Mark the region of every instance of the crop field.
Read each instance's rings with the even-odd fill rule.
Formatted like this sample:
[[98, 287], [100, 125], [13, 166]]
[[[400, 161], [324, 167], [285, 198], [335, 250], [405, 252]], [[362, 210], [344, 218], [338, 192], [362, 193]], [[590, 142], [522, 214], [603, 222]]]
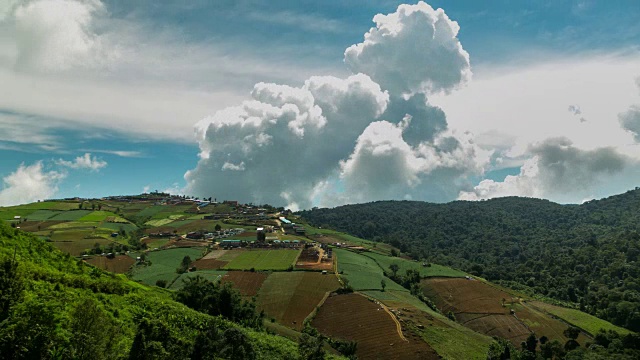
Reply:
[[[164, 206], [157, 205], [153, 206], [149, 206], [144, 208], [140, 211], [139, 211], [133, 216], [140, 219], [149, 217], [150, 218], [154, 216], [156, 214], [162, 211], [167, 207]], [[131, 209], [127, 208], [127, 211]]]
[[198, 270], [202, 269], [215, 270], [224, 268], [228, 263], [227, 261], [223, 261], [216, 259], [207, 259], [203, 258], [196, 261], [191, 264], [191, 266], [195, 266]]
[[[62, 212], [58, 211], [46, 210], [39, 210], [35, 211], [29, 210], [24, 211], [29, 214], [22, 214], [23, 218], [27, 217], [26, 218], [31, 221], [43, 221], [48, 220], [53, 217], [62, 213]], [[65, 220], [63, 219], [54, 219], [57, 220]], [[19, 215], [21, 214], [16, 214]]]
[[51, 240], [55, 242], [58, 241], [78, 241], [92, 236], [92, 229], [83, 229], [75, 230], [60, 230], [54, 231], [52, 237], [51, 235]]
[[184, 285], [184, 283], [187, 279], [192, 278], [199, 276], [205, 279], [213, 282], [217, 282], [221, 280], [226, 273], [226, 271], [219, 271], [205, 270], [207, 271], [202, 271], [188, 272], [180, 275], [170, 284], [169, 288], [175, 290], [181, 289]]
[[150, 266], [140, 265], [133, 268], [133, 280], [140, 281], [148, 285], [155, 285], [156, 281], [161, 279], [166, 280], [170, 283], [178, 276], [176, 270], [185, 256], [189, 256], [192, 260], [198, 259], [202, 254], [202, 249], [184, 248], [175, 248], [166, 250], [147, 252], [147, 257], [151, 264]]
[[304, 319], [312, 312], [328, 292], [338, 289], [340, 285], [334, 275], [325, 275], [315, 272], [273, 272], [264, 282], [258, 293], [258, 310], [264, 310], [267, 316], [276, 319], [279, 323], [298, 330], [302, 329]]
[[230, 251], [228, 250], [213, 250], [209, 252], [202, 258], [205, 259], [217, 259], [228, 252]]
[[147, 221], [145, 224], [150, 226], [157, 227], [164, 226], [174, 221], [172, 219], [164, 218], [163, 219], [159, 219]]
[[109, 217], [113, 217], [117, 216], [114, 213], [106, 211], [93, 211], [93, 212], [78, 219], [79, 221], [96, 222], [101, 222], [105, 220]]
[[137, 226], [133, 224], [129, 223], [111, 222], [104, 222], [99, 225], [100, 229], [101, 228], [107, 229], [112, 231], [116, 231], [116, 232], [122, 229], [127, 232], [129, 232], [133, 231], [137, 229]]
[[[445, 313], [452, 311], [460, 323], [478, 332], [491, 336], [499, 336], [509, 340], [517, 346], [533, 331], [540, 336], [545, 335], [551, 340], [556, 339], [562, 342], [567, 340], [562, 333], [568, 326], [557, 319], [552, 318], [521, 302], [519, 298], [499, 289], [478, 280], [454, 279], [446, 279], [438, 278], [422, 280], [421, 285], [425, 294]], [[586, 339], [582, 336], [577, 340], [583, 344]], [[515, 312], [515, 316], [509, 313], [512, 308]], [[504, 298], [505, 306], [501, 306]]]
[[147, 238], [143, 240], [143, 243], [146, 244], [149, 249], [151, 249], [160, 248], [164, 246], [169, 242], [169, 238]]
[[167, 224], [167, 226], [169, 226], [173, 228], [179, 228], [183, 226], [185, 226], [195, 221], [193, 220], [175, 220], [177, 221], [173, 221]]
[[222, 283], [231, 283], [244, 296], [252, 297], [257, 295], [260, 288], [269, 275], [261, 272], [229, 271], [221, 279]]
[[335, 338], [352, 341], [358, 341], [357, 356], [363, 359], [439, 359], [439, 357], [427, 343], [408, 334], [407, 341], [401, 339], [395, 319], [379, 305], [358, 294], [330, 296], [320, 308], [311, 324], [323, 334]]
[[54, 221], [24, 221], [19, 224], [20, 228], [24, 231], [34, 232], [47, 230], [56, 225], [64, 222]]
[[78, 239], [71, 241], [55, 241], [51, 243], [54, 246], [63, 252], [68, 253], [73, 256], [80, 256], [84, 250], [88, 250], [93, 248], [96, 243], [102, 246], [107, 245], [112, 242], [106, 239], [97, 237], [98, 238], [84, 238]]
[[246, 250], [241, 252], [239, 256], [232, 260], [224, 268], [228, 270], [247, 270], [251, 269], [260, 270], [285, 270], [291, 266], [295, 265], [296, 259], [300, 252], [300, 250], [285, 249], [278, 249], [276, 250]]
[[60, 222], [57, 224], [49, 226], [49, 230], [69, 230], [74, 229], [78, 230], [82, 229], [87, 230], [92, 230], [100, 224], [97, 222], [92, 222], [72, 221], [68, 221], [66, 222]]
[[381, 290], [381, 280], [385, 281], [387, 290], [405, 290], [402, 286], [385, 277], [382, 270], [373, 259], [364, 256], [344, 249], [336, 249], [332, 252], [337, 258], [338, 270], [342, 273], [341, 277], [348, 279], [350, 285], [356, 290]]
[[389, 272], [389, 266], [392, 264], [397, 264], [399, 268], [398, 274], [405, 274], [408, 269], [418, 270], [422, 277], [465, 277], [467, 274], [461, 271], [435, 264], [431, 264], [428, 267], [422, 266], [422, 262], [414, 261], [396, 257], [391, 257], [371, 252], [363, 253], [363, 255], [374, 259], [383, 270]]
[[307, 234], [312, 236], [317, 241], [324, 243], [332, 243], [336, 242], [345, 243], [352, 246], [360, 246], [386, 254], [390, 254], [393, 248], [391, 245], [383, 243], [378, 243], [353, 236], [332, 230], [315, 228], [311, 226], [305, 226]]
[[537, 301], [527, 302], [534, 308], [546, 312], [588, 332], [592, 335], [595, 335], [600, 329], [616, 331], [621, 334], [627, 334], [631, 332], [626, 329], [616, 326], [606, 321], [585, 313], [576, 310], [553, 305]]
[[112, 259], [109, 259], [105, 256], [96, 256], [84, 261], [90, 264], [101, 269], [115, 273], [126, 273], [131, 267], [135, 263], [134, 259], [126, 255], [119, 255]]
[[86, 216], [92, 212], [88, 210], [71, 210], [69, 211], [59, 212], [59, 213], [48, 219], [52, 220], [65, 221], [77, 221], [83, 217]]

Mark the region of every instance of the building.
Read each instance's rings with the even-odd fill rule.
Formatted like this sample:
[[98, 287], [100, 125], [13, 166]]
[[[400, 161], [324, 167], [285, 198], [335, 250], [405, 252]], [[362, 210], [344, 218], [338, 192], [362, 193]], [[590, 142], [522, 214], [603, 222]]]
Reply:
[[243, 246], [245, 242], [241, 240], [222, 240], [222, 241], [220, 244], [221, 247], [226, 248], [236, 248], [241, 247]]

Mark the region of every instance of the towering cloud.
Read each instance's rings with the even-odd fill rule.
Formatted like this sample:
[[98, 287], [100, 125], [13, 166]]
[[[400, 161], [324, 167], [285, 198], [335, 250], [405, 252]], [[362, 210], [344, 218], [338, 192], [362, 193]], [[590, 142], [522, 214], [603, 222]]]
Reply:
[[377, 24], [365, 36], [364, 42], [350, 47], [345, 51], [345, 62], [351, 70], [368, 74], [371, 78], [393, 94], [412, 94], [416, 93], [449, 92], [471, 78], [469, 55], [462, 47], [457, 37], [459, 29], [457, 22], [451, 21], [442, 9], [435, 10], [422, 1], [415, 5], [400, 5], [395, 13], [386, 15], [378, 14], [372, 20]]
[[429, 104], [427, 96], [434, 92], [449, 92], [464, 84], [471, 76], [469, 57], [456, 38], [459, 27], [440, 9], [436, 10], [421, 2], [414, 6], [401, 5], [394, 14], [374, 16], [375, 27], [366, 34], [364, 42], [350, 47], [345, 51], [345, 63], [355, 74], [345, 79], [330, 77], [310, 77], [302, 87], [260, 83], [255, 85], [249, 100], [238, 106], [227, 108], [198, 122], [196, 132], [200, 147], [200, 160], [196, 168], [184, 174], [187, 181], [186, 193], [297, 207], [308, 207], [315, 203], [333, 205], [351, 201], [364, 201], [383, 198], [420, 197], [434, 188], [428, 185], [438, 181], [455, 195], [459, 189], [455, 182], [464, 174], [481, 173], [487, 158], [466, 135], [447, 133], [446, 117], [442, 110]]

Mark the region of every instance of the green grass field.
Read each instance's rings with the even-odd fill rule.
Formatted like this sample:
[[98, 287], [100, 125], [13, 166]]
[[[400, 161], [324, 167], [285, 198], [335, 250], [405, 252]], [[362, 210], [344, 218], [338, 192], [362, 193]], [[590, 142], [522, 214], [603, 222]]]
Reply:
[[169, 226], [174, 228], [178, 228], [189, 224], [196, 220], [176, 220], [178, 221], [173, 221], [167, 224]]
[[229, 270], [248, 270], [252, 268], [256, 270], [286, 270], [290, 266], [294, 265], [297, 258], [300, 253], [300, 250], [279, 249], [277, 250], [249, 250], [240, 252], [240, 254], [223, 268]]
[[382, 270], [373, 259], [364, 256], [344, 249], [335, 249], [333, 253], [337, 256], [338, 270], [343, 273], [340, 275], [348, 280], [350, 285], [356, 290], [381, 290], [381, 280], [385, 281], [387, 290], [394, 290], [407, 291], [402, 286], [385, 277]]
[[129, 223], [118, 223], [102, 222], [99, 226], [99, 228], [107, 229], [108, 230], [117, 232], [118, 231], [122, 228], [123, 229], [127, 232], [133, 231], [138, 228], [137, 227], [136, 225]]
[[108, 217], [114, 217], [117, 215], [113, 213], [106, 211], [93, 211], [93, 212], [78, 219], [80, 221], [95, 222], [99, 222], [103, 221]]
[[304, 224], [307, 235], [316, 235], [320, 234], [334, 238], [337, 242], [345, 242], [350, 245], [357, 246], [361, 246], [371, 250], [379, 252], [385, 254], [390, 254], [393, 247], [390, 245], [383, 243], [379, 243], [363, 239], [350, 235], [336, 231], [327, 229], [320, 229]]
[[419, 271], [422, 277], [465, 277], [467, 274], [461, 271], [435, 264], [432, 264], [428, 267], [423, 267], [421, 262], [414, 261], [396, 257], [387, 256], [371, 252], [367, 252], [362, 255], [368, 257], [376, 261], [381, 268], [385, 271], [390, 272], [389, 266], [392, 264], [397, 264], [399, 268], [398, 274], [405, 274], [408, 269], [413, 269]]
[[542, 310], [586, 331], [590, 334], [593, 335], [597, 334], [600, 329], [607, 330], [612, 330], [624, 335], [630, 333], [630, 331], [612, 324], [606, 321], [578, 310], [561, 307], [537, 301], [531, 301], [527, 303], [534, 307]]
[[96, 227], [100, 224], [97, 222], [90, 222], [72, 221], [68, 221], [70, 222], [65, 222], [56, 224], [49, 227], [48, 229], [56, 230], [73, 229], [87, 229], [92, 230], [95, 225]]
[[50, 218], [50, 220], [65, 221], [77, 221], [91, 213], [91, 211], [87, 210], [69, 210], [71, 211], [66, 211], [60, 212], [56, 215]]
[[178, 290], [184, 286], [184, 282], [189, 278], [193, 278], [197, 276], [201, 276], [207, 280], [214, 282], [218, 282], [227, 272], [218, 270], [202, 270], [198, 271], [185, 273], [176, 278], [169, 288], [173, 290]]
[[133, 280], [140, 281], [148, 285], [155, 285], [157, 280], [166, 280], [169, 284], [180, 275], [175, 272], [184, 257], [189, 256], [193, 262], [202, 256], [202, 250], [189, 248], [177, 248], [167, 250], [147, 252], [147, 259], [151, 262], [151, 266], [136, 266], [133, 268], [132, 275]]

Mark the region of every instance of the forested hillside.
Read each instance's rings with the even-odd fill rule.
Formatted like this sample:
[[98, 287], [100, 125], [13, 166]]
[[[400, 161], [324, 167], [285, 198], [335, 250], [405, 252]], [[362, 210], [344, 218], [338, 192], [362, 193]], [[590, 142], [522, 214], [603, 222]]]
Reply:
[[636, 189], [620, 195], [579, 205], [560, 205], [545, 200], [511, 197], [475, 202], [459, 201], [446, 204], [434, 204], [410, 201], [385, 201], [300, 212], [301, 216], [313, 225], [335, 229], [368, 239], [392, 244], [413, 257], [451, 266], [508, 286], [574, 305], [582, 310], [634, 331], [640, 331], [640, 192]]
[[32, 235], [11, 228], [0, 222], [0, 359], [278, 359], [305, 358], [318, 351], [319, 340], [307, 334], [299, 344], [282, 337], [268, 334], [262, 328], [262, 315], [256, 312], [254, 304], [242, 300], [238, 292], [229, 285], [218, 285], [198, 277], [190, 279], [181, 290], [174, 293], [157, 287], [148, 287], [129, 280], [123, 275], [117, 275], [100, 270], [59, 251], [48, 243]]

